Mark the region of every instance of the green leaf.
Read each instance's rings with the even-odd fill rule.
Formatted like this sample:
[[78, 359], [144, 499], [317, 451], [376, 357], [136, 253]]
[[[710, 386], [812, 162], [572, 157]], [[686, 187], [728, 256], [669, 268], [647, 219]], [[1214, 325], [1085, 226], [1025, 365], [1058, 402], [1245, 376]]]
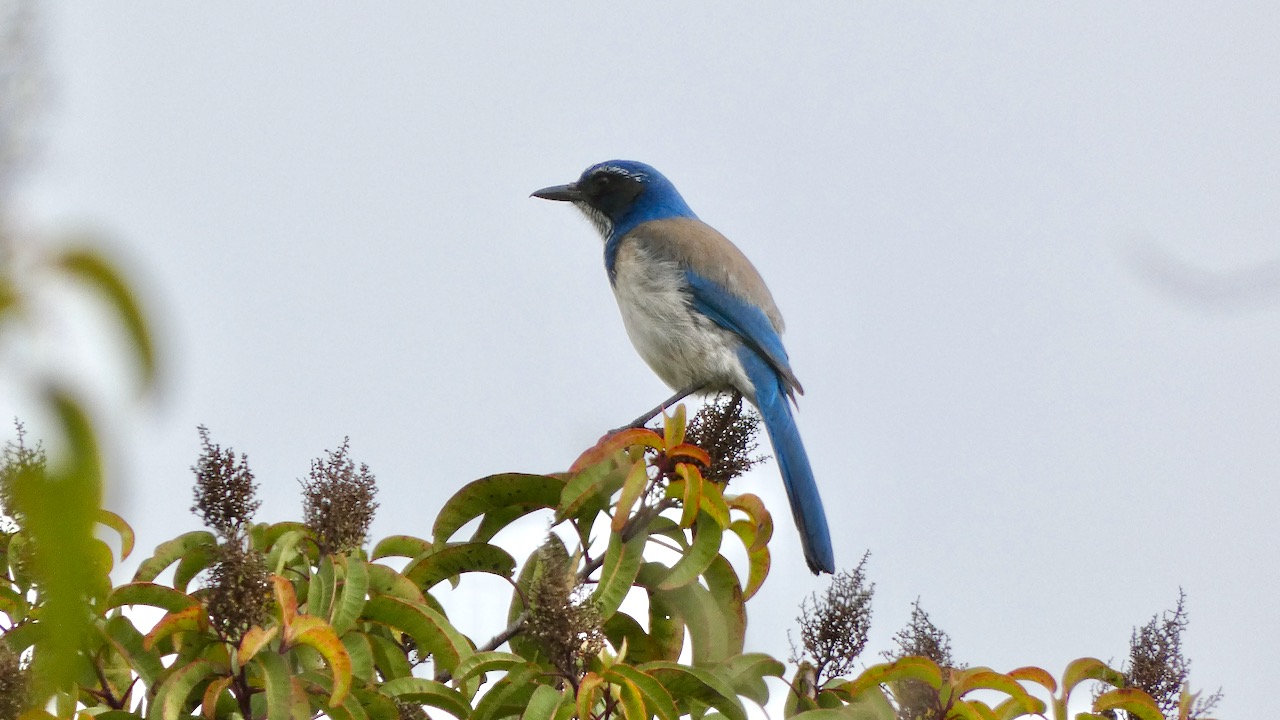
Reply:
[[447, 501], [437, 517], [433, 530], [433, 539], [437, 546], [447, 542], [457, 530], [470, 521], [487, 513], [517, 506], [530, 511], [537, 509], [557, 507], [565, 484], [563, 480], [549, 476], [509, 473], [486, 477], [472, 482], [465, 486]]
[[521, 716], [521, 720], [550, 720], [555, 717], [556, 713], [560, 708], [562, 702], [567, 699], [565, 694], [547, 685], [538, 685], [529, 699], [527, 707]]
[[262, 673], [267, 711], [267, 720], [291, 720], [293, 704], [291, 674], [283, 656], [273, 651], [256, 656], [252, 662], [258, 666]]
[[457, 718], [469, 718], [473, 709], [460, 692], [437, 681], [414, 677], [402, 677], [387, 681], [380, 686], [382, 693], [402, 701], [427, 705], [440, 709]]
[[[675, 590], [669, 591], [652, 590], [651, 601], [658, 600], [669, 611], [679, 616], [689, 632], [693, 648], [693, 665], [700, 667], [712, 666], [741, 651], [741, 643], [733, 636], [738, 622], [731, 623], [717, 603], [711, 592], [698, 583], [691, 583]], [[650, 561], [642, 566], [637, 582], [652, 589], [668, 571], [664, 565]]]
[[572, 476], [564, 486], [556, 512], [554, 523], [558, 523], [569, 517], [575, 517], [590, 503], [600, 509], [607, 506], [608, 500], [625, 479], [625, 475], [619, 472], [617, 465], [611, 462], [603, 462], [588, 467]]
[[133, 582], [116, 587], [107, 598], [103, 607], [104, 611], [127, 605], [142, 605], [159, 608], [171, 612], [177, 612], [200, 604], [198, 600], [184, 593], [165, 586], [149, 582]]
[[126, 560], [134, 548], [135, 536], [131, 527], [125, 520], [115, 513], [104, 509], [100, 509], [97, 522], [115, 531], [121, 539], [121, 560]]
[[136, 628], [130, 619], [119, 614], [100, 623], [99, 630], [110, 645], [128, 664], [138, 675], [147, 686], [152, 686], [165, 670], [158, 653], [144, 649], [144, 636]]
[[633, 667], [620, 663], [612, 666], [603, 672], [604, 679], [612, 683], [619, 684], [622, 679], [635, 687], [643, 697], [644, 705], [662, 720], [678, 720], [680, 714], [670, 693], [653, 677]]
[[336, 634], [341, 635], [353, 627], [360, 616], [365, 604], [370, 581], [366, 563], [361, 559], [354, 557], [339, 557], [344, 569], [344, 575], [341, 592], [333, 609], [331, 623]]
[[149, 385], [154, 380], [156, 369], [156, 351], [146, 322], [140, 306], [128, 285], [112, 263], [98, 252], [85, 248], [74, 248], [63, 252], [54, 263], [70, 276], [79, 280], [100, 294], [115, 311], [125, 328], [133, 346], [145, 383]]
[[713, 669], [714, 673], [725, 680], [738, 695], [747, 697], [763, 707], [768, 701], [769, 693], [764, 677], [783, 677], [785, 672], [783, 663], [764, 653], [747, 653], [728, 658]]
[[297, 557], [303, 554], [299, 548], [300, 544], [306, 541], [311, 533], [305, 529], [291, 529], [282, 534], [272, 545], [266, 557], [266, 565], [277, 575], [283, 574], [291, 562]]
[[487, 543], [466, 543], [444, 547], [436, 551], [430, 551], [412, 561], [405, 569], [402, 574], [426, 592], [443, 580], [472, 572], [487, 573], [510, 579], [514, 572], [517, 563], [512, 556], [501, 548]]
[[153, 581], [168, 567], [179, 560], [194, 548], [202, 546], [216, 546], [217, 541], [214, 535], [207, 531], [191, 531], [159, 545], [152, 556], [140, 564], [133, 578], [135, 582]]
[[306, 610], [307, 614], [329, 619], [336, 593], [336, 570], [332, 555], [326, 555], [320, 559], [316, 573], [312, 574], [306, 596]]
[[372, 682], [374, 678], [375, 663], [370, 639], [365, 633], [353, 631], [347, 633], [340, 638], [350, 658], [353, 676], [367, 682]]
[[174, 573], [173, 586], [179, 591], [186, 592], [188, 584], [195, 576], [215, 563], [219, 556], [218, 548], [212, 546], [201, 546], [191, 550], [180, 559]]
[[694, 541], [690, 549], [684, 553], [656, 588], [660, 590], [674, 590], [696, 581], [718, 555], [722, 538], [722, 529], [716, 520], [706, 513], [698, 513], [694, 532]]
[[643, 554], [648, 537], [646, 528], [639, 528], [633, 537], [624, 543], [620, 533], [612, 533], [609, 541], [597, 586], [592, 595], [592, 600], [599, 611], [602, 618], [606, 619], [617, 610], [633, 586], [643, 560]]
[[375, 633], [366, 633], [372, 648], [375, 666], [380, 674], [385, 678], [406, 678], [412, 675], [412, 669], [401, 647], [389, 637]]
[[1103, 693], [1094, 701], [1093, 712], [1101, 713], [1111, 710], [1124, 710], [1130, 717], [1139, 720], [1164, 720], [1164, 716], [1149, 694], [1136, 688], [1120, 688]]
[[413, 605], [400, 600], [384, 596], [378, 596], [369, 600], [365, 608], [365, 619], [385, 625], [409, 634], [415, 641], [420, 650], [432, 653], [437, 672], [443, 670], [452, 673], [462, 659], [472, 654], [473, 650], [469, 642], [452, 626], [444, 615], [426, 606]]
[[92, 535], [100, 513], [101, 489], [101, 466], [93, 427], [86, 413], [69, 394], [49, 387], [46, 401], [59, 419], [66, 446], [55, 466], [43, 471], [18, 472], [9, 489], [13, 508], [24, 514], [34, 577], [40, 579], [41, 617], [48, 627], [48, 635], [42, 639], [33, 658], [31, 676], [36, 681], [35, 697], [44, 698], [52, 690], [69, 687], [83, 663], [78, 651], [83, 638], [93, 632], [89, 599], [98, 595], [96, 589], [105, 584], [109, 589], [109, 580], [97, 570], [97, 545], [102, 543]]
[[220, 667], [208, 660], [197, 659], [169, 674], [157, 691], [150, 705], [148, 716], [149, 720], [175, 720], [183, 715], [189, 698], [193, 691], [202, 681], [218, 672]]
[[736, 574], [731, 564], [722, 555], [717, 555], [704, 573], [704, 577], [709, 591], [724, 621], [729, 642], [727, 652], [731, 655], [737, 655], [743, 652], [747, 619], [743, 593]]
[[1075, 660], [1070, 663], [1064, 673], [1062, 682], [1063, 696], [1068, 697], [1077, 685], [1086, 680], [1092, 680], [1104, 682], [1117, 687], [1123, 687], [1125, 683], [1123, 675], [1108, 666], [1100, 660], [1086, 657]]
[[404, 535], [394, 535], [383, 539], [376, 544], [370, 556], [372, 560], [382, 559], [388, 557], [398, 557], [413, 558], [428, 552], [432, 550], [434, 546], [430, 541], [412, 536]]
[[526, 664], [521, 666], [514, 667], [487, 692], [480, 700], [471, 716], [471, 720], [486, 720], [507, 717], [526, 707], [535, 688], [540, 686], [534, 681], [544, 673], [544, 669], [538, 665]]
[[463, 682], [474, 676], [498, 670], [507, 670], [513, 666], [525, 664], [525, 658], [511, 653], [495, 651], [487, 651], [475, 653], [459, 663], [453, 676], [456, 682]]
[[689, 712], [689, 701], [696, 701], [714, 708], [731, 720], [746, 720], [746, 713], [732, 688], [723, 680], [708, 670], [686, 666], [673, 662], [660, 661], [643, 664], [638, 668], [658, 681], [669, 693], [683, 712]]

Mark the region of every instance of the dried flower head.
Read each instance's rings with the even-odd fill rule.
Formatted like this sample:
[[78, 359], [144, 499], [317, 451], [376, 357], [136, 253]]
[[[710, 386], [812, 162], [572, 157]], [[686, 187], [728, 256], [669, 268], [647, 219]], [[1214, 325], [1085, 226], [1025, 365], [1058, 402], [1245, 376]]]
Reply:
[[820, 597], [816, 593], [801, 603], [798, 619], [801, 646], [798, 650], [793, 641], [791, 662], [798, 663], [807, 660], [813, 664], [819, 685], [832, 678], [847, 674], [855, 668], [855, 660], [865, 648], [869, 632], [874, 583], [867, 584], [865, 574], [865, 565], [869, 557], [867, 552], [853, 571], [842, 571], [834, 575], [828, 588]]
[[322, 554], [347, 552], [361, 547], [365, 541], [378, 504], [374, 499], [377, 492], [375, 477], [366, 465], [361, 464], [358, 471], [349, 456], [349, 438], [344, 438], [342, 445], [335, 451], [327, 451], [327, 458], [312, 460], [309, 478], [302, 481], [304, 501], [304, 522], [312, 531]]
[[[1181, 695], [1190, 675], [1190, 661], [1182, 653], [1182, 634], [1188, 626], [1188, 618], [1185, 606], [1186, 594], [1180, 589], [1174, 609], [1152, 617], [1148, 623], [1132, 632], [1130, 644], [1130, 655], [1123, 672], [1127, 686], [1143, 690], [1153, 698], [1166, 718], [1178, 718]], [[1204, 718], [1221, 702], [1222, 694], [1220, 690], [1211, 695], [1197, 698], [1188, 709], [1187, 718]]]
[[539, 643], [549, 660], [564, 676], [575, 679], [581, 676], [589, 659], [599, 654], [605, 648], [600, 614], [565, 556], [553, 550], [551, 542], [544, 544], [537, 561], [542, 565], [541, 574], [536, 577], [529, 591], [529, 616], [524, 630], [527, 636]]
[[192, 510], [206, 526], [214, 530], [226, 541], [240, 540], [260, 503], [255, 496], [257, 485], [247, 463], [247, 455], [241, 454], [238, 459], [232, 449], [225, 450], [211, 441], [208, 429], [202, 425], [198, 427], [202, 447], [201, 455], [192, 469], [196, 477]]
[[42, 475], [46, 472], [47, 459], [41, 444], [37, 442], [34, 446], [26, 446], [26, 427], [20, 422], [15, 420], [17, 440], [6, 443], [0, 454], [0, 532], [11, 533], [16, 532], [22, 524], [22, 519], [14, 501], [14, 490], [22, 482], [22, 478], [32, 474]]
[[[897, 648], [881, 653], [890, 662], [905, 657], [925, 657], [936, 663], [946, 673], [954, 669], [962, 669], [964, 665], [957, 665], [952, 656], [949, 636], [934, 624], [917, 599], [913, 604], [911, 616], [907, 626], [896, 633], [893, 640]], [[908, 679], [894, 684], [893, 693], [899, 705], [897, 715], [900, 720], [925, 720], [946, 715], [938, 691], [923, 681]]]
[[760, 417], [748, 406], [744, 405], [742, 396], [737, 392], [720, 395], [703, 405], [690, 421], [686, 431], [686, 441], [707, 451], [711, 459], [711, 466], [702, 473], [705, 478], [717, 482], [725, 483], [743, 474], [767, 458], [757, 454]]
[[205, 601], [212, 625], [220, 637], [229, 642], [238, 643], [251, 627], [264, 625], [268, 619], [271, 605], [270, 581], [263, 554], [244, 548], [239, 541], [232, 541], [218, 546], [219, 560], [213, 567], [205, 586], [206, 596]]
[[399, 720], [429, 720], [429, 717], [421, 705], [397, 699], [395, 703]]

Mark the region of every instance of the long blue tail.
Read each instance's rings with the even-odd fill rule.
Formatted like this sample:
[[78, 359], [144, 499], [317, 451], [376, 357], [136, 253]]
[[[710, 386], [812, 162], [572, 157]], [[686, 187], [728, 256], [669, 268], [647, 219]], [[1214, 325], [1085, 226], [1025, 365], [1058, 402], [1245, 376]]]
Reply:
[[795, 522], [800, 534], [805, 558], [809, 568], [815, 575], [822, 571], [833, 575], [835, 567], [832, 545], [825, 512], [807, 455], [792, 413], [788, 395], [775, 369], [749, 349], [744, 348], [739, 355], [755, 390], [755, 403], [762, 417], [776, 456]]

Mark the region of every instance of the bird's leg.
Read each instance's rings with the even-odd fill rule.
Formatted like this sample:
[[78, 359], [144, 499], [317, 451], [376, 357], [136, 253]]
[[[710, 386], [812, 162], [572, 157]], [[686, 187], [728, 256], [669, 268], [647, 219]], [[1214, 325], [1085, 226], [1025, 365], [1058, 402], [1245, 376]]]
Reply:
[[607, 434], [611, 435], [624, 430], [643, 427], [652, 419], [667, 408], [673, 405], [688, 396], [702, 390], [705, 386], [700, 384], [683, 388], [665, 401], [627, 425], [612, 430]]

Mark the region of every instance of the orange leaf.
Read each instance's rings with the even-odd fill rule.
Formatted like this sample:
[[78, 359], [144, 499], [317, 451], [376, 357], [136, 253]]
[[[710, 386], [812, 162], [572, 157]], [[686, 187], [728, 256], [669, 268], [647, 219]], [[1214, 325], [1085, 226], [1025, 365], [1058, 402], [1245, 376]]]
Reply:
[[602, 437], [597, 444], [583, 453], [571, 466], [570, 472], [576, 472], [608, 459], [619, 450], [638, 445], [659, 450], [664, 448], [662, 437], [655, 432], [646, 428], [630, 428], [620, 432]]
[[1035, 683], [1045, 688], [1051, 693], [1057, 692], [1057, 684], [1053, 676], [1046, 671], [1038, 667], [1032, 666], [1026, 666], [1011, 671], [1007, 674], [1016, 680]]
[[256, 626], [249, 629], [242, 639], [239, 650], [239, 663], [246, 663], [273, 639], [278, 634], [279, 626], [274, 625], [268, 629]]
[[724, 497], [729, 509], [735, 509], [746, 513], [756, 528], [754, 540], [747, 552], [753, 552], [765, 547], [772, 537], [773, 527], [771, 515], [761, 499], [756, 495], [749, 493]]
[[287, 629], [294, 620], [297, 614], [297, 599], [295, 590], [289, 580], [278, 575], [271, 575], [277, 605], [281, 612], [280, 618], [281, 622]]
[[711, 460], [709, 454], [703, 449], [695, 445], [685, 443], [676, 446], [667, 451], [668, 456], [674, 458], [681, 457], [691, 459], [700, 463], [705, 467], [711, 466]]
[[145, 650], [151, 650], [155, 643], [172, 635], [183, 632], [201, 631], [209, 627], [207, 614], [203, 606], [197, 605], [180, 611], [167, 613], [152, 629], [144, 638], [143, 646]]
[[333, 679], [333, 687], [329, 702], [329, 707], [336, 707], [343, 703], [350, 688], [352, 679], [352, 668], [350, 656], [331, 626], [320, 618], [309, 615], [298, 615], [286, 631], [286, 640], [291, 643], [306, 645], [317, 651], [329, 664]]
[[226, 690], [232, 681], [232, 677], [220, 677], [209, 683], [204, 692], [201, 705], [202, 707], [202, 716], [207, 720], [216, 720], [216, 716], [217, 702], [222, 693]]

